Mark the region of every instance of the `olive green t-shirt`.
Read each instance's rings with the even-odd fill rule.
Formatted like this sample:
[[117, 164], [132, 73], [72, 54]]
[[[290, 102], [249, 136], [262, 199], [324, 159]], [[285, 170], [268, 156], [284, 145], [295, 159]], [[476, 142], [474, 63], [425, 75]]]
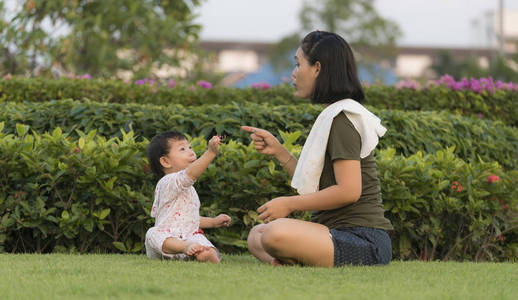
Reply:
[[331, 210], [315, 211], [312, 214], [311, 221], [325, 225], [331, 229], [336, 228], [353, 227], [358, 226], [376, 228], [387, 230], [392, 230], [393, 228], [389, 220], [384, 217], [384, 209], [382, 203], [380, 182], [377, 175], [376, 161], [374, 155], [374, 151], [367, 157], [360, 159], [361, 137], [350, 121], [343, 112], [334, 117], [330, 132], [325, 156], [325, 160], [323, 169], [319, 184], [319, 191], [336, 184], [333, 168], [333, 161], [337, 159], [352, 160], [360, 160], [361, 165], [362, 187], [362, 192], [358, 201], [336, 209]]

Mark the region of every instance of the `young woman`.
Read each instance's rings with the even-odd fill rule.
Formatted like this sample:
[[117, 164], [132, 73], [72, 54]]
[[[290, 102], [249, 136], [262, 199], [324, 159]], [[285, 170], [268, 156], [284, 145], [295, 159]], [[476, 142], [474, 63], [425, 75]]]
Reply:
[[[300, 195], [277, 197], [258, 208], [259, 217], [265, 223], [253, 227], [248, 238], [248, 249], [261, 261], [273, 264], [287, 264], [296, 263], [312, 266], [373, 265], [390, 263], [392, 254], [391, 241], [386, 231], [393, 229], [389, 220], [384, 217], [380, 186], [373, 150], [385, 130], [380, 124], [380, 120], [360, 104], [364, 99], [364, 94], [357, 75], [356, 65], [352, 51], [346, 41], [337, 34], [315, 30], [304, 38], [295, 55], [296, 65], [291, 77], [297, 96], [311, 99], [313, 103], [323, 104], [324, 109], [315, 121], [298, 161], [280, 143], [269, 131], [242, 125], [243, 130], [249, 131], [255, 147], [260, 153], [274, 156], [292, 177], [292, 186], [298, 190]], [[292, 211], [312, 211], [311, 222], [286, 218]]]

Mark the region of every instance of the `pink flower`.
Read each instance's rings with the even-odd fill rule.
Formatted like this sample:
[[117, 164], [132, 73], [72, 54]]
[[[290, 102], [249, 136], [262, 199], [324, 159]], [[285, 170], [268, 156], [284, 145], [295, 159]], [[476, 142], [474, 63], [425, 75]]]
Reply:
[[500, 177], [496, 175], [492, 175], [494, 174], [490, 175], [486, 178], [486, 182], [489, 183], [494, 183], [500, 180]]
[[483, 89], [479, 81], [473, 78], [470, 78], [470, 82], [471, 90], [477, 93], [483, 92], [482, 91]]
[[88, 74], [85, 74], [81, 76], [77, 77], [80, 79], [91, 79], [91, 75], [87, 73]]
[[462, 185], [457, 181], [454, 181], [451, 187], [451, 190], [454, 192], [461, 192], [463, 189]]
[[251, 84], [251, 87], [254, 88], [259, 89], [266, 90], [270, 88], [271, 88], [271, 84], [270, 86], [269, 84], [265, 82], [260, 82], [262, 83], [255, 83]]
[[209, 82], [202, 80], [198, 82], [199, 86], [205, 89], [210, 89], [212, 88], [212, 84]]
[[175, 87], [177, 84], [173, 79], [169, 79], [168, 82], [168, 87], [171, 88]]
[[147, 83], [147, 84], [152, 85], [156, 84], [154, 79], [143, 78], [145, 79], [140, 79], [135, 81], [135, 84], [139, 85], [143, 85]]
[[420, 88], [420, 84], [414, 80], [410, 79], [406, 79], [406, 80], [399, 81], [396, 85], [396, 87], [398, 90], [404, 88], [410, 89], [417, 90]]
[[462, 89], [466, 89], [469, 88], [469, 82], [467, 78], [463, 77], [460, 83], [461, 83]]
[[12, 76], [10, 73], [6, 75], [2, 78], [5, 80], [8, 80], [12, 78]]

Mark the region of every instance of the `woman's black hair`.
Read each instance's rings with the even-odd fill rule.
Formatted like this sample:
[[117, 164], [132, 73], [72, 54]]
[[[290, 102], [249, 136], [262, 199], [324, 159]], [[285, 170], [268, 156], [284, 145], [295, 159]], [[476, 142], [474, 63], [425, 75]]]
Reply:
[[304, 37], [300, 47], [309, 63], [312, 67], [318, 61], [321, 66], [319, 74], [316, 79], [314, 88], [311, 97], [312, 103], [323, 103], [330, 104], [342, 99], [350, 98], [360, 102], [364, 101], [364, 93], [358, 77], [356, 64], [352, 50], [347, 42], [341, 37], [334, 33], [322, 31], [313, 31]]
[[161, 177], [165, 175], [160, 160], [161, 157], [167, 155], [169, 152], [169, 140], [187, 140], [185, 135], [177, 131], [169, 131], [159, 134], [152, 139], [147, 148], [147, 153], [148, 159], [152, 172], [158, 176]]

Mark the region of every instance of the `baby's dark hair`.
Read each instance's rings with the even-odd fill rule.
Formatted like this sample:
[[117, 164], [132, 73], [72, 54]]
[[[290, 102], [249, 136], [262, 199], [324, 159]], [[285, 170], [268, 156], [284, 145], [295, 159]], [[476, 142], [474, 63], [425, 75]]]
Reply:
[[187, 140], [185, 135], [175, 130], [161, 133], [157, 135], [152, 139], [147, 148], [147, 153], [148, 159], [152, 172], [158, 176], [161, 177], [165, 175], [162, 166], [160, 162], [160, 158], [168, 154], [170, 150], [169, 145], [169, 140], [177, 140], [175, 141], [183, 140]]

